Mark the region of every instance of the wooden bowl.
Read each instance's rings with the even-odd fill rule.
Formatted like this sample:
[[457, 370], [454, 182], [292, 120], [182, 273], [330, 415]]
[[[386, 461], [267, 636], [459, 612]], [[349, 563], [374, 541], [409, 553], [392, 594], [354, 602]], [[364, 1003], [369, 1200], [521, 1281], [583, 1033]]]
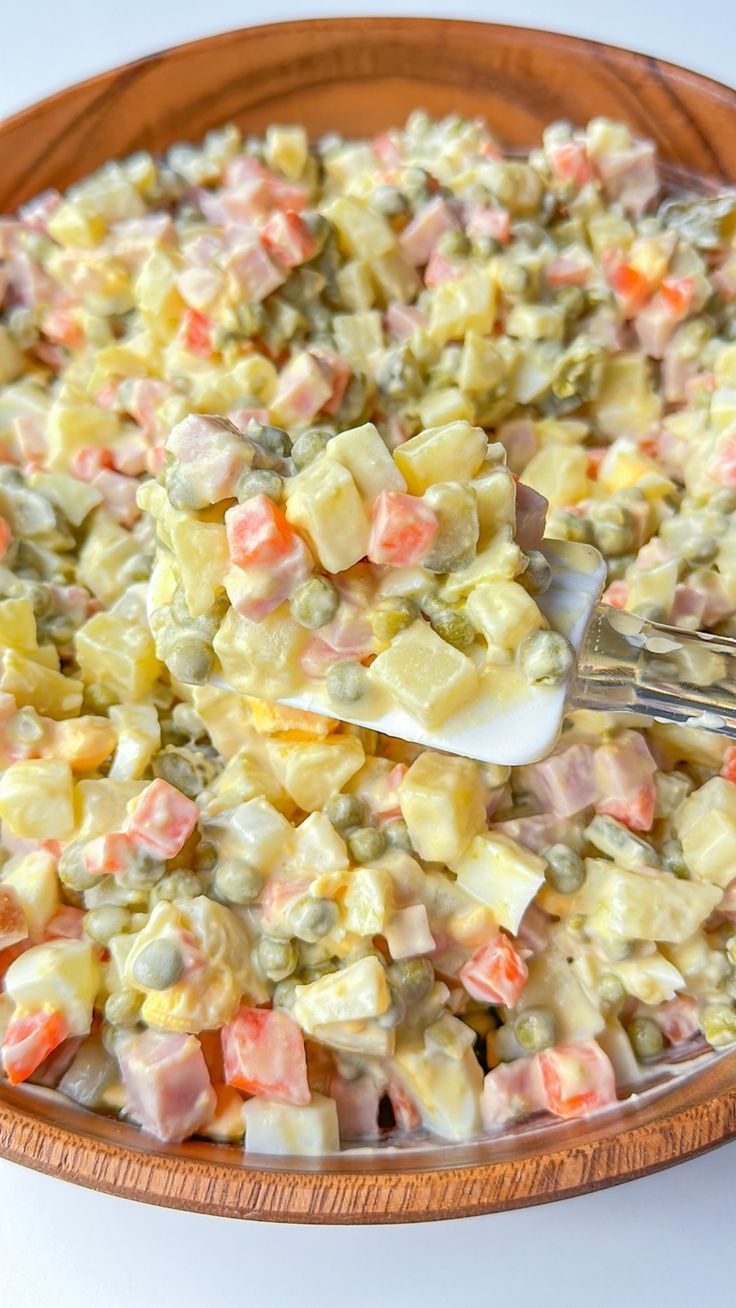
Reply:
[[[205, 131], [230, 119], [255, 132], [273, 121], [301, 121], [315, 134], [330, 129], [363, 136], [402, 121], [412, 108], [483, 115], [500, 138], [513, 147], [536, 143], [544, 123], [564, 117], [580, 123], [601, 114], [626, 121], [636, 133], [653, 138], [669, 165], [736, 184], [736, 92], [661, 61], [582, 40], [507, 27], [427, 20], [373, 18], [303, 22], [240, 31], [169, 50], [72, 87], [0, 124], [0, 211], [9, 211], [47, 186], [65, 187], [109, 159], [141, 149], [157, 151], [180, 139], [198, 140]], [[323, 1160], [244, 1160], [240, 1149], [200, 1142], [163, 1146], [131, 1126], [88, 1113], [48, 1090], [0, 1088], [0, 1154], [44, 1172], [132, 1199], [215, 1214], [275, 1220], [341, 1223], [414, 1221], [479, 1214], [565, 1197], [633, 1178], [703, 1151], [736, 1136], [736, 1055], [712, 1058], [668, 1089], [660, 1087], [588, 1121], [529, 1126], [499, 1140], [458, 1146], [438, 1144], [350, 1153]]]

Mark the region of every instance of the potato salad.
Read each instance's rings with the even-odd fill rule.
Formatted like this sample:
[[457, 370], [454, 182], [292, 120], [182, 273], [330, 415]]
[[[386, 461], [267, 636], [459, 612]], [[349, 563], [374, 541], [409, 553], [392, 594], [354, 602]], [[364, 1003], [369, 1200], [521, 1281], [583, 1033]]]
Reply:
[[[666, 192], [651, 145], [612, 121], [551, 125], [528, 155], [505, 156], [482, 122], [412, 113], [405, 127], [359, 143], [278, 125], [256, 139], [230, 126], [158, 158], [143, 153], [107, 165], [63, 194], [47, 190], [0, 226], [0, 1065], [8, 1083], [49, 1086], [89, 1110], [121, 1116], [165, 1142], [197, 1136], [243, 1146], [246, 1155], [321, 1155], [346, 1147], [428, 1138], [462, 1142], [534, 1119], [577, 1118], [608, 1107], [707, 1053], [736, 1045], [736, 748], [716, 734], [617, 714], [574, 712], [549, 758], [514, 770], [440, 753], [349, 723], [395, 703], [429, 729], [491, 697], [565, 679], [573, 653], [536, 606], [550, 580], [542, 536], [593, 543], [607, 558], [607, 603], [684, 629], [736, 634], [736, 192]], [[323, 714], [277, 704], [306, 685], [320, 687]]]

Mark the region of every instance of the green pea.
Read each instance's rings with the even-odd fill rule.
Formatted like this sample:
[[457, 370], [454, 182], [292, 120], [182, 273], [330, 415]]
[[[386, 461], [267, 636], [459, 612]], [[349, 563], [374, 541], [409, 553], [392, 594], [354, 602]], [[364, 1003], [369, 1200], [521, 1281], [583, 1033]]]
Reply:
[[273, 1008], [289, 1011], [292, 1007], [296, 996], [296, 989], [302, 982], [293, 976], [289, 976], [275, 985], [272, 997]]
[[637, 1017], [632, 1020], [627, 1029], [627, 1033], [634, 1052], [639, 1061], [646, 1061], [657, 1057], [662, 1051], [664, 1047], [664, 1037], [661, 1029], [655, 1021], [647, 1017]]
[[314, 630], [325, 626], [335, 618], [340, 604], [339, 594], [333, 583], [323, 576], [314, 576], [298, 587], [291, 598], [289, 606], [291, 615], [298, 624], [309, 630]]
[[551, 567], [541, 551], [530, 549], [527, 553], [527, 566], [523, 573], [518, 577], [519, 581], [532, 596], [546, 592], [551, 584]]
[[339, 793], [330, 798], [325, 806], [324, 812], [337, 831], [344, 832], [361, 825], [364, 817], [364, 809], [362, 804], [354, 795]]
[[339, 910], [334, 901], [328, 899], [305, 896], [292, 907], [289, 918], [292, 929], [297, 939], [310, 943], [320, 940], [337, 926], [339, 921]]
[[167, 746], [152, 759], [152, 769], [154, 776], [165, 780], [189, 798], [195, 800], [212, 778], [213, 768], [206, 755], [197, 754], [175, 746]]
[[358, 828], [350, 833], [347, 838], [348, 851], [353, 862], [359, 865], [370, 865], [384, 854], [386, 847], [386, 838], [383, 832], [373, 827], [364, 826]]
[[567, 540], [576, 543], [593, 543], [593, 533], [592, 524], [589, 518], [564, 511], [559, 511], [550, 516], [548, 523], [548, 529], [549, 535], [555, 538]]
[[165, 990], [176, 984], [183, 972], [184, 960], [178, 945], [172, 940], [162, 937], [151, 941], [138, 953], [132, 964], [131, 973], [135, 983], [148, 990]]
[[708, 507], [721, 514], [728, 515], [736, 512], [736, 491], [723, 488], [717, 491], [708, 501]]
[[498, 283], [503, 295], [507, 298], [514, 298], [522, 296], [530, 288], [531, 278], [529, 271], [519, 263], [503, 262], [499, 268], [498, 277]]
[[174, 508], [184, 512], [195, 512], [207, 506], [210, 501], [207, 492], [195, 476], [181, 465], [177, 465], [169, 468], [166, 475], [166, 490], [169, 501]]
[[293, 972], [297, 965], [298, 959], [297, 952], [291, 941], [281, 940], [262, 936], [256, 947], [256, 961], [261, 972], [269, 979], [276, 982], [281, 982]]
[[367, 692], [369, 683], [367, 671], [358, 661], [344, 660], [333, 664], [328, 670], [325, 680], [325, 687], [329, 700], [333, 703], [339, 705], [350, 705], [358, 703]]
[[334, 230], [332, 223], [322, 214], [315, 210], [305, 211], [301, 216], [303, 220], [316, 240], [318, 247], [318, 253], [322, 251]]
[[103, 1021], [100, 1030], [100, 1040], [105, 1051], [114, 1058], [117, 1058], [118, 1039], [121, 1033], [117, 1027]]
[[283, 498], [284, 485], [283, 480], [277, 473], [266, 469], [252, 469], [243, 474], [237, 484], [237, 499], [242, 502], [259, 495], [264, 495], [277, 504], [281, 502]]
[[161, 901], [173, 901], [179, 899], [195, 898], [202, 893], [202, 885], [199, 879], [192, 871], [178, 870], [162, 878], [152, 889], [150, 897], [152, 906]]
[[75, 892], [83, 892], [89, 890], [98, 883], [99, 877], [88, 872], [83, 861], [84, 841], [73, 841], [63, 850], [58, 863], [58, 876], [61, 883], [66, 889]]
[[556, 1037], [556, 1020], [552, 1011], [548, 1008], [542, 1006], [526, 1008], [514, 1021], [514, 1035], [519, 1045], [528, 1053], [537, 1053], [553, 1044]]
[[556, 843], [546, 850], [544, 856], [547, 862], [545, 877], [548, 882], [559, 894], [574, 894], [582, 887], [586, 878], [585, 867], [582, 859], [578, 853], [563, 843]]
[[113, 936], [126, 932], [130, 927], [130, 914], [126, 908], [110, 904], [92, 909], [86, 913], [84, 920], [84, 929], [87, 935], [99, 944], [105, 946]]
[[660, 854], [662, 865], [679, 879], [689, 879], [690, 873], [683, 852], [681, 842], [675, 838], [671, 838], [663, 843], [660, 849]]
[[399, 1025], [406, 1015], [407, 1006], [406, 1001], [400, 989], [396, 986], [389, 984], [389, 991], [390, 1001], [388, 1009], [377, 1018], [377, 1024], [383, 1028], [394, 1028]]
[[370, 621], [373, 632], [377, 639], [383, 643], [389, 643], [403, 630], [412, 625], [419, 615], [419, 610], [417, 606], [411, 599], [400, 596], [393, 596], [382, 599], [370, 615]]
[[471, 622], [464, 614], [449, 608], [445, 608], [435, 612], [430, 621], [433, 630], [448, 643], [454, 647], [464, 651], [470, 649], [475, 643], [477, 636], [476, 630]]
[[471, 242], [465, 234], [458, 230], [451, 230], [442, 234], [436, 244], [437, 252], [447, 258], [467, 256], [471, 250]]
[[712, 1003], [705, 1006], [700, 1015], [700, 1023], [703, 1034], [707, 1042], [714, 1048], [723, 1048], [736, 1043], [736, 1009], [731, 1005], [720, 1003]]
[[423, 566], [431, 572], [442, 573], [457, 571], [469, 565], [475, 556], [479, 533], [479, 521], [475, 491], [471, 487], [456, 483], [441, 483], [429, 487], [424, 496], [425, 501], [437, 516], [438, 528], [423, 561]]
[[519, 654], [522, 671], [531, 684], [559, 685], [568, 675], [574, 665], [574, 653], [570, 644], [560, 633], [550, 630], [538, 630], [527, 636], [521, 644]]
[[573, 286], [569, 286], [561, 289], [555, 296], [555, 302], [569, 318], [576, 318], [580, 316], [586, 307], [585, 296], [581, 288]]
[[219, 858], [219, 852], [216, 844], [211, 840], [205, 837], [199, 841], [194, 854], [194, 865], [197, 871], [206, 873], [212, 871], [215, 867]]
[[389, 218], [407, 214], [408, 206], [406, 199], [396, 187], [388, 185], [381, 185], [372, 192], [371, 199], [371, 206], [384, 216]]
[[401, 993], [407, 1004], [415, 1004], [423, 1002], [430, 994], [435, 983], [434, 969], [429, 959], [422, 957], [394, 961], [387, 971], [393, 984]]
[[173, 640], [165, 651], [165, 662], [172, 676], [184, 684], [201, 685], [206, 683], [211, 673], [214, 657], [212, 645], [195, 636], [184, 634]]
[[161, 880], [165, 872], [165, 863], [147, 855], [138, 854], [133, 864], [122, 873], [115, 877], [114, 881], [127, 890], [144, 890], [152, 888]]
[[264, 879], [262, 873], [245, 859], [235, 858], [228, 858], [219, 863], [215, 872], [214, 885], [217, 894], [223, 899], [235, 904], [248, 904], [254, 902], [262, 892]]
[[711, 535], [707, 533], [697, 533], [686, 540], [681, 549], [682, 556], [689, 563], [699, 565], [708, 564], [714, 560], [719, 551], [718, 541]]
[[142, 1000], [140, 993], [132, 989], [123, 988], [110, 994], [105, 1002], [104, 1011], [105, 1021], [113, 1028], [134, 1026], [139, 1019]]
[[413, 852], [413, 847], [407, 824], [403, 819], [397, 818], [392, 820], [385, 825], [383, 829], [383, 833], [389, 847], [406, 851], [407, 852]]
[[295, 467], [300, 471], [316, 460], [324, 451], [331, 438], [331, 432], [315, 429], [303, 433], [295, 441], [292, 448], [291, 456]]
[[615, 973], [609, 972], [601, 974], [598, 983], [598, 992], [602, 1001], [608, 1006], [612, 1006], [618, 1004], [624, 999], [626, 992], [624, 987], [620, 979]]
[[248, 428], [248, 435], [251, 437], [272, 454], [283, 457], [287, 456], [291, 447], [291, 440], [285, 429], [270, 425], [263, 426], [259, 424], [251, 423]]

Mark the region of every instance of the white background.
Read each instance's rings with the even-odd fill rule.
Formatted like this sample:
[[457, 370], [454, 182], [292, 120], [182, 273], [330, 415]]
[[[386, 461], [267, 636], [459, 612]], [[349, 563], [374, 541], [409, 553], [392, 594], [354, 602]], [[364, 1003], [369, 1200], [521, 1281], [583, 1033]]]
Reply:
[[[689, 1308], [718, 1302], [732, 1286], [736, 1144], [664, 1174], [594, 1195], [523, 1212], [409, 1227], [343, 1229], [270, 1226], [177, 1213], [96, 1195], [0, 1161], [0, 1308], [76, 1308], [88, 1301], [105, 1308], [196, 1308], [202, 1305], [259, 1308], [379, 1308], [479, 1308], [485, 1304], [548, 1308]], [[156, 49], [229, 28], [296, 17], [397, 12], [392, 5], [340, 0], [335, 4], [270, 2], [266, 8], [237, 0], [8, 0], [2, 6], [1, 116], [71, 82]], [[736, 77], [736, 11], [733, 0], [648, 0], [638, 5], [596, 0], [485, 0], [403, 0], [398, 12], [504, 21], [559, 30], [633, 47], [689, 66], [728, 83]]]

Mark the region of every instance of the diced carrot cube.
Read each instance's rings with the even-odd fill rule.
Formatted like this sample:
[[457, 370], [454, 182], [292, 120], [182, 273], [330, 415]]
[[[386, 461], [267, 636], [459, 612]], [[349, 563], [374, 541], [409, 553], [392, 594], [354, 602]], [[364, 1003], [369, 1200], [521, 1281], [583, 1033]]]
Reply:
[[230, 558], [233, 563], [242, 568], [253, 566], [272, 567], [293, 549], [295, 534], [280, 509], [265, 495], [261, 494], [231, 508], [224, 514]]
[[426, 554], [438, 528], [438, 520], [432, 509], [419, 498], [399, 492], [382, 491], [376, 499], [373, 510], [368, 556], [372, 563], [407, 567], [419, 564]]
[[179, 853], [196, 825], [199, 814], [198, 806], [173, 786], [161, 778], [157, 778], [145, 790], [128, 824], [128, 832], [136, 844], [143, 847], [164, 860], [172, 858]]

